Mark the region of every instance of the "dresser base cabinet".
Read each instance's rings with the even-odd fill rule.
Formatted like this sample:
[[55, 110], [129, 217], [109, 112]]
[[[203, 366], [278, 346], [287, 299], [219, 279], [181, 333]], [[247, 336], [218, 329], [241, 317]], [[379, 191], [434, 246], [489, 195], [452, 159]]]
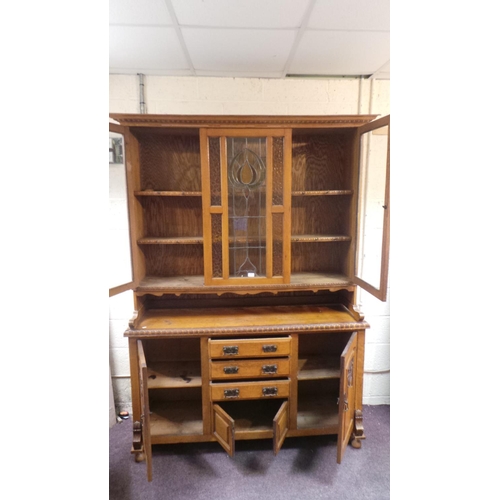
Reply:
[[[199, 328], [199, 322], [209, 311], [203, 308], [150, 310], [125, 333], [129, 339], [132, 376], [133, 399], [134, 431], [137, 435], [133, 449], [137, 459], [146, 461], [148, 477], [151, 481], [154, 444], [217, 441], [231, 457], [237, 452], [237, 440], [269, 439], [276, 455], [287, 438], [330, 434], [338, 436], [338, 464], [350, 440], [354, 439], [356, 447], [364, 437], [362, 431], [362, 375], [364, 332], [368, 325], [360, 315], [342, 305], [332, 305], [289, 305], [235, 308], [228, 307], [214, 308], [218, 319], [212, 325]], [[156, 326], [162, 324], [163, 328], [144, 328], [153, 318]], [[250, 318], [258, 319], [258, 327], [249, 323]]]

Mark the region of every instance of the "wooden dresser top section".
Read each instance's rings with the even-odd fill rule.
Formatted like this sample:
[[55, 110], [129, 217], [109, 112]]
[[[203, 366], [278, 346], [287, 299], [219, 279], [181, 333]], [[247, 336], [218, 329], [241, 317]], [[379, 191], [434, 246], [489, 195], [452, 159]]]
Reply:
[[364, 330], [370, 326], [364, 321], [357, 321], [344, 306], [323, 306], [308, 305], [302, 306], [227, 307], [190, 309], [169, 309], [149, 310], [139, 320], [135, 328], [126, 330], [126, 337], [186, 336], [209, 336], [213, 335], [224, 336], [252, 334], [257, 335], [271, 335], [304, 332]]

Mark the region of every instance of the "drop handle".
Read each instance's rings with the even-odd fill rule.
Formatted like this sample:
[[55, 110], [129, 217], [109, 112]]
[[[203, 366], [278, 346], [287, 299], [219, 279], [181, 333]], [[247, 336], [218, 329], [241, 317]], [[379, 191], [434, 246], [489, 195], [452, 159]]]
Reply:
[[273, 353], [277, 351], [277, 345], [263, 345], [262, 348], [263, 352], [268, 353], [270, 352]]
[[262, 368], [262, 373], [265, 374], [276, 374], [278, 370], [278, 366], [275, 364], [271, 365], [263, 365]]
[[263, 395], [264, 396], [269, 397], [276, 396], [278, 393], [278, 389], [275, 385], [274, 387], [263, 387], [262, 391]]
[[228, 389], [224, 390], [224, 398], [238, 398], [239, 396], [239, 389]]
[[224, 367], [223, 370], [225, 374], [237, 374], [239, 370], [239, 367], [237, 366], [226, 366], [228, 367]]
[[237, 346], [223, 346], [223, 354], [226, 355], [238, 355], [239, 351], [239, 347]]

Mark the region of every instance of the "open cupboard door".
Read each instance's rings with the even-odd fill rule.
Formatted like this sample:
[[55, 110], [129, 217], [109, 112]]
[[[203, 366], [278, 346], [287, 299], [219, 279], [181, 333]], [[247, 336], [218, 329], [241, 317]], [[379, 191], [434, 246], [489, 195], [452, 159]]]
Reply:
[[283, 444], [285, 440], [288, 431], [289, 413], [289, 404], [286, 400], [281, 406], [278, 412], [273, 420], [273, 431], [274, 435], [273, 440], [273, 450], [275, 455], [277, 455]]
[[133, 250], [131, 246], [132, 236], [132, 222], [134, 215], [129, 204], [130, 194], [133, 190], [131, 175], [132, 168], [131, 164], [134, 139], [125, 127], [109, 122], [109, 238], [108, 249], [109, 297], [136, 287], [138, 280], [134, 277]]
[[340, 373], [339, 407], [339, 429], [337, 445], [337, 463], [340, 464], [354, 427], [355, 403], [355, 384], [356, 364], [357, 334], [355, 331], [351, 336], [341, 356]]
[[235, 421], [218, 405], [214, 403], [213, 408], [214, 436], [231, 458], [234, 456], [235, 446]]
[[358, 212], [356, 242], [356, 252], [353, 282], [379, 299], [385, 302], [387, 294], [389, 247], [390, 203], [390, 115], [361, 126], [358, 131]]
[[148, 481], [152, 481], [152, 451], [150, 433], [149, 397], [148, 388], [148, 377], [146, 360], [143, 346], [140, 340], [137, 343], [138, 349], [139, 369], [140, 391], [141, 413], [141, 424], [143, 451], [147, 467], [147, 475]]

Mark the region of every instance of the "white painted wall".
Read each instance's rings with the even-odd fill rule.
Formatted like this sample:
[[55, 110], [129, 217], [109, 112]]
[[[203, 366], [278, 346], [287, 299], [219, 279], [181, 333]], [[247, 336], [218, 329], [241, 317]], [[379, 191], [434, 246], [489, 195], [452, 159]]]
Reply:
[[[237, 114], [282, 115], [389, 114], [390, 81], [386, 80], [365, 80], [350, 78], [284, 79], [233, 78], [184, 77], [147, 76], [144, 77], [146, 112], [152, 114]], [[383, 303], [362, 290], [358, 297], [366, 319], [371, 326], [366, 335], [366, 345], [364, 395], [364, 404], [388, 404], [390, 400], [389, 374], [390, 328], [390, 288], [387, 302]], [[127, 341], [122, 335], [134, 310], [131, 291], [109, 299], [110, 363], [115, 399], [117, 410], [131, 410], [131, 400]], [[139, 113], [139, 77], [132, 75], [109, 75], [109, 111], [117, 113]]]

